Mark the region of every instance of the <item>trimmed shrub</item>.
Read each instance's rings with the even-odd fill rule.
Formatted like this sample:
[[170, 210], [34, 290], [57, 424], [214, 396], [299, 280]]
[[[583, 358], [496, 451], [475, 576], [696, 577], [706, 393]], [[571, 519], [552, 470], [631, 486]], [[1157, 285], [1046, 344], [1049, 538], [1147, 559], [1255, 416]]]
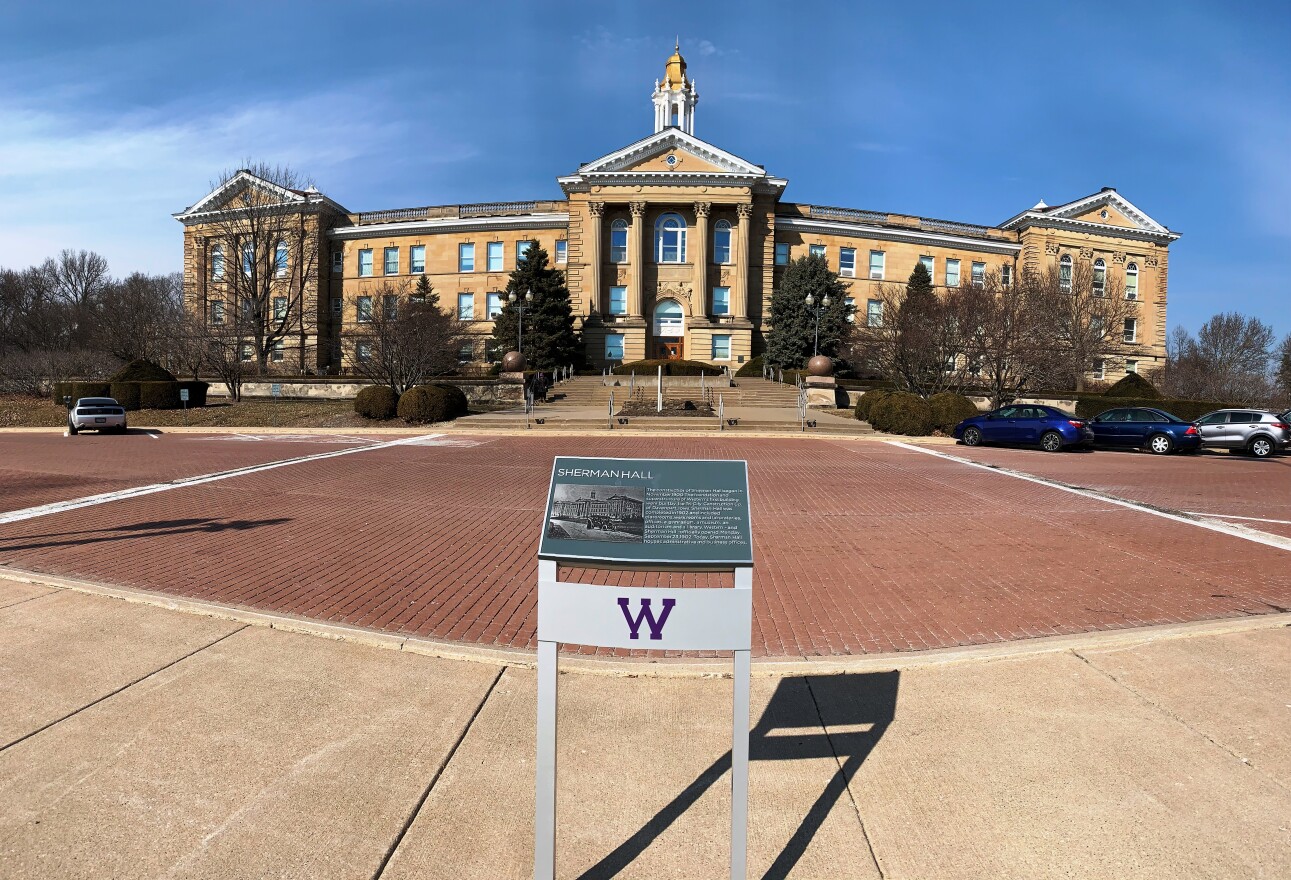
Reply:
[[372, 385], [360, 389], [354, 401], [354, 409], [357, 414], [369, 419], [386, 420], [394, 418], [398, 412], [399, 398], [395, 391], [387, 385]]
[[408, 390], [399, 399], [397, 407], [397, 416], [411, 424], [420, 424], [449, 421], [467, 413], [467, 401], [463, 392], [455, 387], [443, 385], [421, 385]]
[[856, 405], [856, 418], [861, 421], [871, 421], [872, 409], [880, 401], [896, 392], [890, 389], [873, 389], [862, 394], [859, 398]]
[[896, 392], [887, 395], [871, 406], [869, 422], [876, 430], [911, 436], [925, 436], [932, 432], [933, 418], [932, 408], [928, 401], [914, 394], [903, 392]]
[[721, 373], [722, 368], [710, 363], [688, 360], [654, 359], [624, 363], [615, 369], [616, 374], [627, 374], [634, 371], [639, 374], [655, 375], [659, 367], [663, 366], [663, 376], [698, 376], [702, 373], [706, 375], [716, 375]]
[[129, 411], [140, 409], [140, 382], [118, 382], [114, 381], [110, 385], [110, 396], [115, 399], [125, 409]]
[[1165, 411], [1182, 419], [1190, 421], [1215, 410], [1236, 407], [1240, 405], [1221, 402], [1163, 398], [1110, 398], [1092, 395], [1078, 399], [1075, 409], [1076, 414], [1083, 418], [1091, 418], [1109, 409], [1125, 407], [1148, 407]]
[[175, 381], [152, 381], [134, 383], [138, 386], [139, 404], [140, 409], [180, 409], [181, 403], [179, 396], [179, 383]]
[[965, 396], [950, 392], [943, 392], [929, 397], [928, 402], [931, 408], [933, 428], [947, 434], [962, 420], [978, 415], [979, 411], [974, 403]]
[[145, 360], [134, 360], [124, 366], [110, 378], [109, 382], [176, 382], [176, 377], [159, 365], [153, 362]]
[[[180, 389], [187, 389], [189, 392], [189, 399], [187, 405], [189, 408], [206, 406], [209, 383], [200, 381], [186, 380], [178, 383]], [[181, 401], [180, 405], [182, 408], [183, 404]]]
[[750, 378], [748, 377], [761, 378], [764, 364], [764, 360], [763, 356], [759, 355], [739, 367], [735, 374], [736, 377]]
[[1116, 398], [1157, 399], [1161, 397], [1159, 390], [1146, 379], [1136, 373], [1127, 373], [1125, 377], [1113, 384], [1103, 392], [1105, 397]]
[[92, 382], [71, 381], [54, 383], [52, 396], [55, 403], [62, 406], [64, 396], [70, 396], [73, 404], [80, 398], [91, 397], [106, 397], [111, 396], [109, 383], [103, 382]]

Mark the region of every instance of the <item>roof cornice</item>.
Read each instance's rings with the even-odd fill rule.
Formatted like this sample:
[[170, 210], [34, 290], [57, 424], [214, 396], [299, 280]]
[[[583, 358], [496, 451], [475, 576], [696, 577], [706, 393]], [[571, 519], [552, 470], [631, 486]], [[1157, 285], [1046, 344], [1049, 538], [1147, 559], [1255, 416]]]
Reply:
[[994, 239], [984, 239], [933, 233], [882, 226], [794, 217], [776, 216], [775, 229], [826, 234], [842, 234], [861, 238], [945, 247], [969, 249], [973, 251], [1006, 255], [1017, 255], [1023, 246], [1018, 243], [1004, 242]]
[[440, 233], [505, 230], [548, 229], [568, 228], [569, 213], [546, 213], [540, 214], [478, 218], [448, 218], [342, 227], [333, 228], [326, 233], [330, 239], [348, 240], [415, 233]]
[[1171, 231], [1157, 232], [1153, 231], [1053, 216], [1049, 214], [1029, 211], [1016, 216], [1005, 223], [1000, 228], [1021, 230], [1032, 227], [1056, 229], [1075, 232], [1094, 233], [1102, 236], [1140, 241], [1147, 241], [1167, 244], [1180, 238], [1182, 234]]

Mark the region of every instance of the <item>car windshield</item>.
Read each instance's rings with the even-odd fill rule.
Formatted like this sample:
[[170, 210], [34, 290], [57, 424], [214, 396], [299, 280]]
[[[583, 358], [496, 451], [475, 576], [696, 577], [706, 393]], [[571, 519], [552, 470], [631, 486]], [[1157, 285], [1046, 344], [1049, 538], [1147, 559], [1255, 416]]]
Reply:
[[116, 400], [109, 398], [87, 398], [78, 400], [77, 407], [99, 407], [110, 406], [114, 407], [119, 405]]
[[1149, 410], [1144, 412], [1150, 413], [1153, 417], [1153, 420], [1158, 420], [1173, 423], [1187, 424], [1187, 421], [1165, 411]]

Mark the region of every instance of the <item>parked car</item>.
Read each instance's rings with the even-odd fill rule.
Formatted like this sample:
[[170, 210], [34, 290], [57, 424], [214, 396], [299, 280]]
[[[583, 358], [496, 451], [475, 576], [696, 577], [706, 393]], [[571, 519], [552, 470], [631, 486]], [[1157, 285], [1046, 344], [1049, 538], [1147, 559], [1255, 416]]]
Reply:
[[68, 433], [75, 436], [80, 430], [93, 429], [102, 432], [113, 430], [124, 434], [127, 429], [126, 410], [114, 398], [82, 398], [77, 400], [75, 406], [68, 412]]
[[952, 436], [968, 446], [977, 446], [983, 443], [996, 443], [1038, 445], [1046, 451], [1056, 452], [1068, 447], [1093, 445], [1094, 435], [1086, 420], [1054, 407], [1028, 404], [1008, 406], [961, 421], [952, 431]]
[[1235, 452], [1248, 452], [1258, 458], [1268, 458], [1276, 452], [1287, 451], [1291, 446], [1291, 424], [1285, 417], [1268, 411], [1235, 408], [1215, 411], [1203, 416], [1196, 421], [1201, 434], [1203, 447], [1228, 449]]
[[1163, 455], [1178, 451], [1191, 452], [1201, 448], [1202, 440], [1198, 427], [1163, 410], [1145, 407], [1131, 407], [1108, 410], [1095, 416], [1090, 423], [1096, 445], [1109, 447], [1144, 448], [1153, 453]]

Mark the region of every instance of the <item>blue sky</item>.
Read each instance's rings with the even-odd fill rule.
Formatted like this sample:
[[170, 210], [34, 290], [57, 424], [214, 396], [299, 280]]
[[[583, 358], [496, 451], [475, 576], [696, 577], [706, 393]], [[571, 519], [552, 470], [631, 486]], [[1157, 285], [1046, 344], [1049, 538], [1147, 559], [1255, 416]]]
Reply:
[[789, 179], [786, 199], [995, 224], [1043, 199], [1055, 205], [1113, 185], [1145, 212], [1185, 236], [1171, 248], [1170, 323], [1195, 328], [1216, 310], [1237, 309], [1291, 333], [1286, 264], [1291, 234], [1291, 4], [1147, 3], [566, 3], [259, 2], [254, 4], [9, 2], [0, 7], [0, 265], [24, 266], [71, 245], [107, 255], [116, 274], [179, 269], [182, 229], [169, 215], [200, 199], [220, 172], [249, 158], [291, 164], [351, 211], [458, 202], [560, 197], [555, 177], [651, 132], [649, 94], [677, 35], [700, 93], [695, 134]]

